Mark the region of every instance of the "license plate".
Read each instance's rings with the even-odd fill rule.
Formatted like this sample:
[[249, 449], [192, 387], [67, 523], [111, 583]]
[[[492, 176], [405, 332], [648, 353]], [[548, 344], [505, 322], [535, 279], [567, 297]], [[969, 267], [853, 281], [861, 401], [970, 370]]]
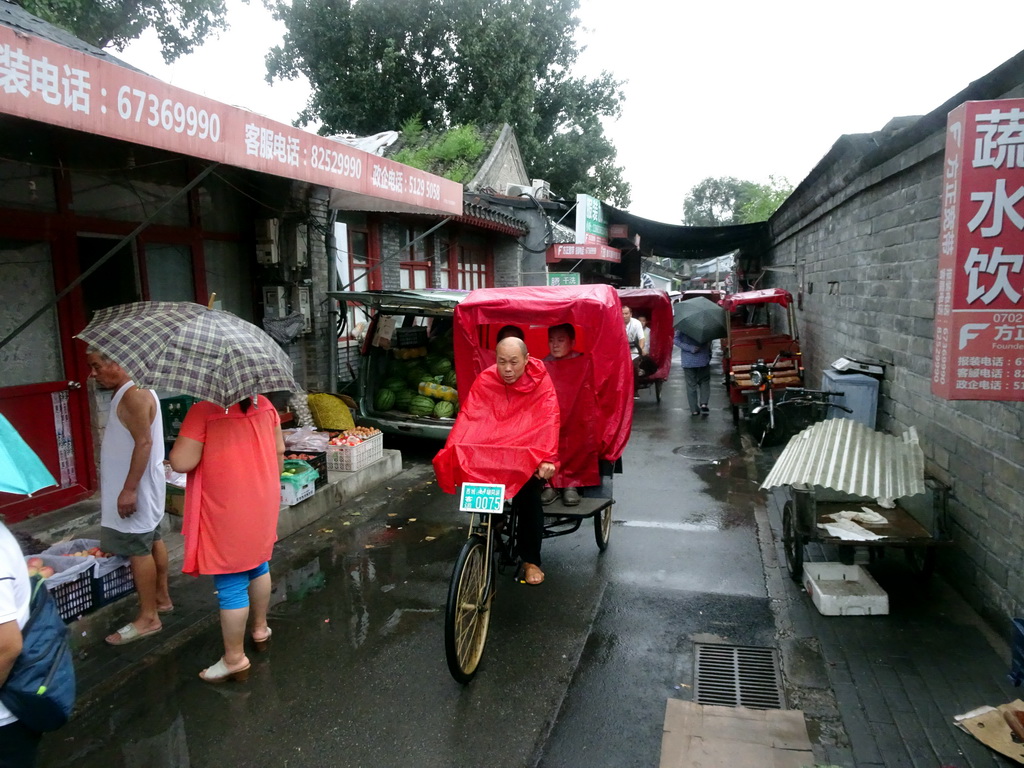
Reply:
[[503, 511], [505, 488], [502, 484], [466, 483], [461, 486], [460, 501], [459, 507], [460, 511], [485, 514], [495, 514]]

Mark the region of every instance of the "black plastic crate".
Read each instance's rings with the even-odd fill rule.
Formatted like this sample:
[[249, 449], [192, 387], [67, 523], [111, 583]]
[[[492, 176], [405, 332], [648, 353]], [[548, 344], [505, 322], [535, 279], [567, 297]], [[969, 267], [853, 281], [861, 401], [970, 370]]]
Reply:
[[84, 614], [94, 609], [95, 603], [92, 585], [92, 571], [86, 571], [79, 575], [75, 580], [54, 586], [47, 585], [48, 590], [54, 599], [61, 619], [68, 623], [75, 620]]
[[395, 340], [398, 348], [411, 348], [425, 346], [427, 343], [427, 329], [421, 326], [406, 328], [398, 328], [396, 331]]
[[[94, 603], [97, 608], [107, 605], [128, 594], [135, 592], [135, 585], [131, 571], [130, 562], [126, 561], [103, 575], [97, 574], [92, 581], [92, 586], [94, 593]], [[102, 560], [99, 567], [102, 568]]]
[[318, 471], [318, 477], [314, 483], [314, 488], [318, 489], [326, 485], [327, 481], [327, 455], [326, 451], [322, 452], [302, 451], [286, 451], [283, 457], [287, 460], [301, 460], [305, 461], [314, 469]]

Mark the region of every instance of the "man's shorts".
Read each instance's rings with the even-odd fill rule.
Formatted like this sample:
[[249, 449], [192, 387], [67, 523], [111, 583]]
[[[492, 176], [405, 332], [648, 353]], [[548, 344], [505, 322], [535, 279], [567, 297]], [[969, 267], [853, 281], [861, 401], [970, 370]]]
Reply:
[[127, 533], [106, 527], [101, 527], [100, 549], [104, 552], [127, 557], [136, 556], [143, 556], [151, 554], [153, 543], [162, 539], [159, 524], [153, 531], [142, 533]]

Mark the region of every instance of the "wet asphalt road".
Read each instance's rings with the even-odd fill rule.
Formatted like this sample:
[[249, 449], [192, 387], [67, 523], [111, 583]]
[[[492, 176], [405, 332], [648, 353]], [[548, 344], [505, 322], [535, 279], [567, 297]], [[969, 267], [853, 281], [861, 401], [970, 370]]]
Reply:
[[196, 672], [220, 656], [220, 637], [213, 629], [155, 664], [43, 743], [41, 768], [173, 768], [219, 766], [459, 766], [616, 766], [657, 766], [666, 698], [692, 699], [694, 641], [776, 645], [753, 517], [758, 503], [756, 451], [743, 450], [719, 386], [713, 389], [711, 416], [690, 418], [677, 367], [659, 405], [650, 389], [636, 402], [634, 432], [624, 459], [624, 474], [615, 477], [615, 524], [608, 552], [599, 555], [590, 520], [576, 533], [544, 542], [545, 583], [540, 589], [501, 580], [482, 666], [474, 682], [463, 688], [449, 677], [443, 652], [443, 608], [451, 569], [466, 528], [453, 500], [430, 484], [429, 449], [402, 445], [406, 467], [422, 482], [371, 522], [345, 528], [339, 515], [320, 520], [320, 551], [286, 564], [274, 562], [277, 603], [272, 610], [273, 641], [269, 653], [251, 656], [254, 669], [248, 683], [211, 686], [196, 680]]

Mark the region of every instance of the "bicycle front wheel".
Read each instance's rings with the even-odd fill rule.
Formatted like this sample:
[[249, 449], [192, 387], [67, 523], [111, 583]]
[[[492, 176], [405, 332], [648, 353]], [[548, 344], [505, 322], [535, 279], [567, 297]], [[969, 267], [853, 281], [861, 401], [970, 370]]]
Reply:
[[447, 599], [445, 621], [445, 652], [449, 670], [454, 679], [462, 684], [467, 684], [476, 673], [486, 641], [493, 593], [491, 576], [488, 572], [490, 560], [487, 556], [487, 539], [479, 534], [469, 537], [461, 549], [452, 574]]

